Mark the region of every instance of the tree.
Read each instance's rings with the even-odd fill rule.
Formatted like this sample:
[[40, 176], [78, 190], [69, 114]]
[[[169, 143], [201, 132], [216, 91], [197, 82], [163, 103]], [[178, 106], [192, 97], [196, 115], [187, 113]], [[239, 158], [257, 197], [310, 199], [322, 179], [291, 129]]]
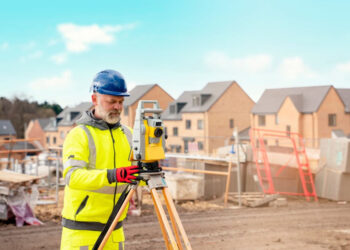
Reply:
[[[20, 99], [19, 97], [15, 97], [10, 100], [4, 97], [0, 97], [0, 119], [10, 120], [14, 127], [16, 131], [18, 138], [24, 138], [24, 132], [25, 124], [29, 124], [30, 120], [34, 119], [54, 117], [58, 114], [55, 112], [59, 112], [63, 109], [57, 104], [50, 104], [46, 102], [42, 104], [38, 104], [37, 102], [30, 101], [26, 99]], [[56, 109], [54, 111], [53, 105]]]
[[52, 109], [55, 113], [57, 115], [63, 110], [61, 106], [60, 105], [56, 103], [50, 104], [46, 101], [42, 102], [44, 103], [39, 104], [40, 107], [48, 109]]

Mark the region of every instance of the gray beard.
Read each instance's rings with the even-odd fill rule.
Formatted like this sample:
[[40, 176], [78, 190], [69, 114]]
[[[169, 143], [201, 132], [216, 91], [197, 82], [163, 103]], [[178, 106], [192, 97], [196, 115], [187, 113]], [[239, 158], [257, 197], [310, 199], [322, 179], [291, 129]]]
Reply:
[[111, 112], [107, 112], [105, 111], [100, 107], [96, 107], [96, 112], [97, 110], [102, 119], [103, 120], [109, 124], [115, 124], [119, 122], [120, 122], [121, 118], [120, 117], [120, 113], [118, 116], [114, 115], [111, 114]]
[[111, 116], [108, 114], [104, 117], [104, 121], [105, 121], [110, 124], [115, 124], [119, 122], [120, 122], [121, 119], [120, 116]]

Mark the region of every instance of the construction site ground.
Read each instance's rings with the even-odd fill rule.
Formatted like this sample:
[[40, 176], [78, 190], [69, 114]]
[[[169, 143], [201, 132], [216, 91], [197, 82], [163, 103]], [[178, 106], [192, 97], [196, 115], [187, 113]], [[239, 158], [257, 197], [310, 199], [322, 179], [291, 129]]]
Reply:
[[[230, 203], [224, 208], [222, 198], [214, 201], [189, 201], [175, 204], [190, 241], [193, 249], [314, 249], [350, 249], [350, 203], [330, 201], [322, 199], [318, 202], [308, 202], [303, 198], [287, 197], [287, 202], [280, 206], [270, 206], [255, 208], [242, 207], [238, 209], [237, 204]], [[39, 226], [26, 226], [18, 228], [11, 222], [0, 222], [0, 249], [27, 249], [31, 250], [38, 249], [59, 249], [61, 236], [60, 215], [62, 207], [62, 193], [61, 191], [59, 205], [36, 206], [36, 216], [46, 224]], [[147, 193], [144, 197], [142, 216], [129, 216], [124, 226], [126, 238], [125, 249], [165, 249], [163, 238], [150, 197]]]

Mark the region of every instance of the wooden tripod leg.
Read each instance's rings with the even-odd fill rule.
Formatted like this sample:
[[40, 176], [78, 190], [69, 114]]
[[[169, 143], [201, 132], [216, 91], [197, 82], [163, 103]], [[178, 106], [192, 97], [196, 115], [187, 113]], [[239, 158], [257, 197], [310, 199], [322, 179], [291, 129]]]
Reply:
[[129, 193], [126, 198], [116, 216], [102, 241], [98, 249], [98, 250], [102, 250], [107, 242], [110, 236], [113, 231], [126, 207], [133, 195], [135, 191], [135, 190], [133, 187], [129, 192]]
[[170, 217], [171, 219], [173, 216], [174, 221], [176, 221], [176, 223], [179, 229], [184, 243], [186, 247], [186, 249], [191, 250], [192, 250], [192, 248], [189, 241], [186, 233], [177, 212], [171, 196], [169, 191], [167, 187], [164, 187], [162, 191], [165, 198], [166, 202]]
[[[155, 188], [154, 188], [150, 191], [152, 196], [157, 215], [165, 242], [167, 247], [167, 249], [171, 249], [176, 250], [178, 249], [175, 239], [168, 221], [163, 208], [157, 192]], [[169, 241], [168, 239], [169, 236]]]
[[173, 230], [176, 238], [177, 244], [180, 250], [184, 249], [183, 248], [181, 242], [181, 238], [180, 238], [177, 226], [177, 223], [173, 211], [172, 213], [172, 208], [170, 204], [171, 201], [172, 203], [172, 199], [170, 196], [170, 200], [166, 193], [165, 188], [163, 188], [162, 191], [164, 197], [166, 202], [166, 205], [168, 212], [172, 225]]

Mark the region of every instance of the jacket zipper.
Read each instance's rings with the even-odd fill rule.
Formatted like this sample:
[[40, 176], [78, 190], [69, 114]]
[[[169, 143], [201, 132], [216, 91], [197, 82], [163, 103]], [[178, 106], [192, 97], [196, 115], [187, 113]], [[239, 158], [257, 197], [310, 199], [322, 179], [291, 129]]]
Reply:
[[115, 146], [115, 142], [112, 131], [113, 130], [109, 129], [111, 135], [113, 146], [113, 156], [114, 162], [113, 160], [114, 168], [116, 168], [116, 157]]
[[[115, 141], [113, 135], [112, 130], [110, 127], [109, 130], [111, 135], [113, 147], [113, 161], [114, 169], [116, 169], [116, 158], [115, 145]], [[116, 181], [115, 187], [113, 201], [113, 207], [115, 206], [115, 202], [117, 187], [117, 183]]]

